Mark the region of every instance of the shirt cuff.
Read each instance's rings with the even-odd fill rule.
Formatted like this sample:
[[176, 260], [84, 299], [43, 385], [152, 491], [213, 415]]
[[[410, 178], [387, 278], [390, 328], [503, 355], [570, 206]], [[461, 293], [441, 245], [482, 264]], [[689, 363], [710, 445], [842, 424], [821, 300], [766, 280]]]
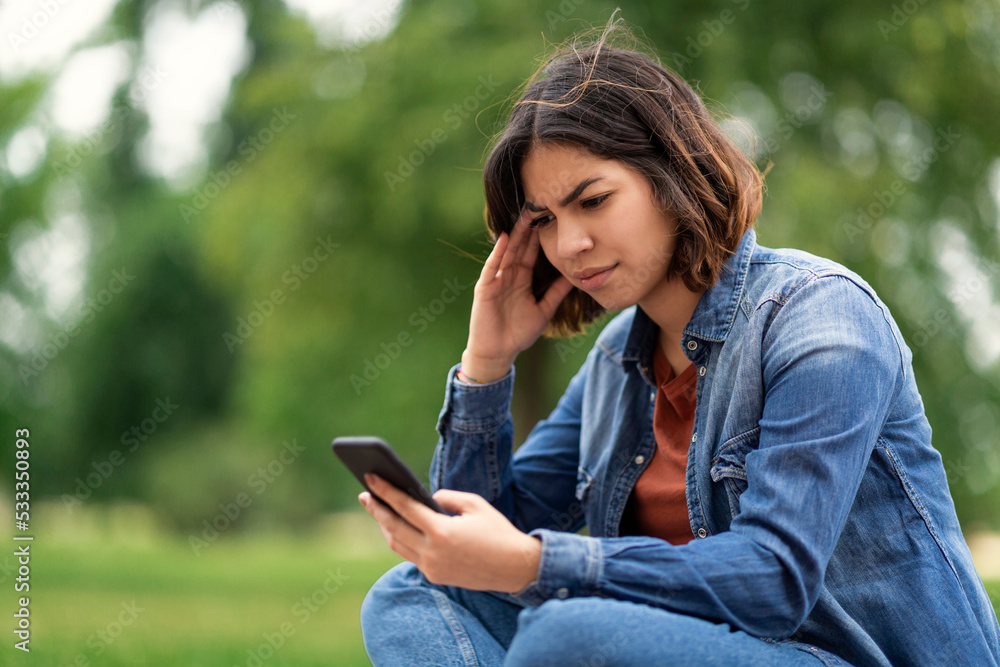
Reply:
[[438, 429], [441, 434], [446, 421], [454, 429], [477, 432], [495, 428], [506, 420], [509, 413], [515, 375], [513, 365], [505, 377], [492, 382], [471, 384], [460, 381], [455, 377], [461, 364], [456, 364], [449, 372], [445, 402], [438, 423]]
[[537, 579], [511, 597], [526, 606], [536, 606], [551, 598], [563, 599], [577, 597], [598, 595], [598, 584], [600, 580], [603, 562], [600, 541], [594, 538], [571, 533], [536, 528], [528, 534], [542, 539], [542, 548]]

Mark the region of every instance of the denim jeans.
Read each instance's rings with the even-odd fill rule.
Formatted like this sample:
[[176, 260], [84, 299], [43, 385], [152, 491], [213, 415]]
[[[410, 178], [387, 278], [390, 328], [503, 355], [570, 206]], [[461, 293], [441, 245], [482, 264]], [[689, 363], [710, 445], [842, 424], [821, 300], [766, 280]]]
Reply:
[[785, 643], [762, 640], [723, 625], [641, 604], [599, 597], [551, 599], [538, 606], [527, 607], [505, 595], [430, 584], [412, 563], [403, 563], [389, 570], [371, 589], [362, 605], [361, 618], [366, 650], [375, 667], [527, 665], [561, 667], [594, 667], [612, 665], [701, 665], [752, 666], [797, 665], [817, 667], [826, 663], [821, 652]]

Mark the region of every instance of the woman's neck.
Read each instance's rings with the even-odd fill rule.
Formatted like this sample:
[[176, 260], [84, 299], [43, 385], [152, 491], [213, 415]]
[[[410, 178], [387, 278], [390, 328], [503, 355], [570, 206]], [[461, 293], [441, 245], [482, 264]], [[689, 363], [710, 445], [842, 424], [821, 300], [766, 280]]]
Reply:
[[693, 292], [687, 289], [682, 282], [674, 280], [664, 284], [661, 289], [651, 294], [638, 305], [659, 327], [658, 343], [661, 347], [676, 376], [680, 375], [690, 364], [681, 344], [683, 332], [704, 292]]

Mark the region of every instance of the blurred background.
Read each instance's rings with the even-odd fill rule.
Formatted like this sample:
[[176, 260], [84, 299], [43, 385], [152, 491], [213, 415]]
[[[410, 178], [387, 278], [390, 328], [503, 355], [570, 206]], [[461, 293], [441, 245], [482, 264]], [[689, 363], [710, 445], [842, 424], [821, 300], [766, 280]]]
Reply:
[[[997, 592], [1000, 510], [1000, 7], [997, 0], [816, 1], [732, 0], [693, 2], [302, 0], [5, 0], [0, 6], [0, 483], [5, 506], [14, 507], [15, 430], [30, 430], [31, 655], [3, 646], [10, 660], [33, 664], [366, 665], [356, 616], [366, 588], [397, 560], [356, 502], [358, 487], [328, 450], [335, 435], [377, 433], [426, 478], [446, 373], [464, 348], [473, 284], [489, 247], [482, 220], [481, 163], [517, 89], [555, 45], [576, 32], [604, 24], [615, 10], [706, 97], [727, 131], [766, 173], [767, 193], [757, 232], [764, 245], [797, 247], [840, 261], [867, 278], [890, 307], [914, 355], [915, 370], [962, 524], [991, 592]], [[514, 408], [519, 438], [551, 408], [600, 329], [600, 321], [584, 337], [539, 343], [520, 358]], [[13, 605], [16, 557], [0, 556], [2, 597]], [[16, 533], [12, 511], [4, 513], [6, 533]]]

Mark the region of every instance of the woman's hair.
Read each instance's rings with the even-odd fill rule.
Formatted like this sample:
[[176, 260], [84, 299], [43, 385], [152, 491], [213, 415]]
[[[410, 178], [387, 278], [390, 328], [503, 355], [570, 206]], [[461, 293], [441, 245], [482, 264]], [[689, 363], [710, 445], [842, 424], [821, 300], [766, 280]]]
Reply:
[[[494, 238], [513, 229], [525, 201], [521, 175], [522, 163], [534, 147], [549, 143], [577, 146], [598, 157], [618, 160], [646, 176], [659, 205], [676, 219], [676, 246], [665, 275], [679, 278], [694, 292], [714, 286], [725, 262], [759, 214], [762, 201], [762, 178], [756, 167], [719, 128], [697, 93], [680, 77], [648, 54], [608, 44], [613, 33], [628, 31], [613, 19], [595, 42], [564, 45], [540, 67], [527, 83], [484, 164], [486, 222]], [[555, 337], [576, 334], [605, 310], [587, 293], [574, 288], [557, 310], [545, 334]], [[534, 268], [533, 290], [537, 300], [560, 274], [541, 252]]]

